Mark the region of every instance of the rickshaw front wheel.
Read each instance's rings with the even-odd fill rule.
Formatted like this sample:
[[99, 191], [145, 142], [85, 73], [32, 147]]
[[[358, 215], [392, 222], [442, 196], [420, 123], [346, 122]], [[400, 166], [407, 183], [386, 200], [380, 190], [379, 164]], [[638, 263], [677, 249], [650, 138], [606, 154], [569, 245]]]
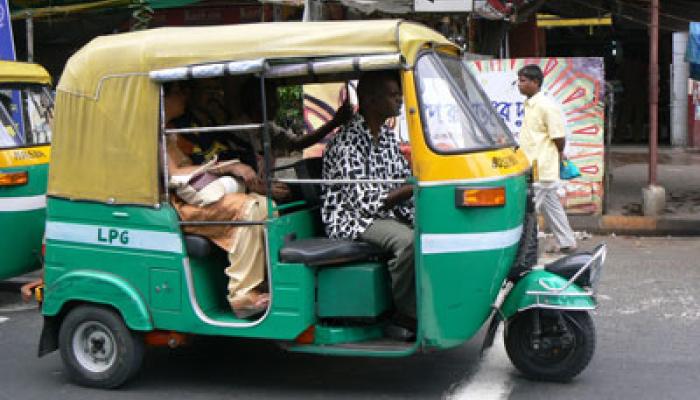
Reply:
[[533, 309], [517, 314], [507, 323], [504, 340], [507, 353], [515, 367], [529, 379], [559, 382], [566, 382], [571, 380], [585, 369], [591, 360], [595, 350], [596, 340], [595, 327], [588, 312], [576, 311], [544, 310]]
[[91, 387], [104, 388], [114, 388], [120, 386], [135, 374], [139, 369], [143, 358], [144, 348], [143, 341], [138, 335], [127, 328], [119, 314], [110, 309], [89, 305], [83, 305], [75, 308], [68, 313], [62, 322], [59, 333], [59, 348], [64, 365], [70, 378], [78, 384]]

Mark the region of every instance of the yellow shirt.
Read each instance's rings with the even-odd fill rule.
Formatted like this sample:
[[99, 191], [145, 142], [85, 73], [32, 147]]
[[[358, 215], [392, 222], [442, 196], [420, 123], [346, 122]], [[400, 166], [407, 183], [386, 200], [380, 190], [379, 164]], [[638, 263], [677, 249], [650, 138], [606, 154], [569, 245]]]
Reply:
[[559, 153], [553, 139], [565, 137], [564, 118], [558, 106], [551, 98], [547, 97], [541, 91], [525, 101], [523, 122], [520, 134], [520, 145], [532, 165], [537, 160], [537, 171], [540, 181], [559, 181]]

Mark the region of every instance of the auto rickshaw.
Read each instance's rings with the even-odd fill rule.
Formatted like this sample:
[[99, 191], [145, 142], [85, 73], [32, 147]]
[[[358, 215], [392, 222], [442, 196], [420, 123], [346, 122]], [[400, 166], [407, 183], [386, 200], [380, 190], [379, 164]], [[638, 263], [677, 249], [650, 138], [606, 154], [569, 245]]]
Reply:
[[0, 281], [41, 268], [41, 248], [45, 222], [46, 192], [51, 133], [49, 124], [52, 117], [53, 100], [50, 91], [51, 77], [44, 68], [36, 64], [11, 61], [0, 61], [0, 228], [0, 253], [2, 257], [0, 264]]
[[[40, 356], [59, 348], [69, 376], [80, 384], [111, 389], [124, 383], [139, 370], [146, 344], [164, 343], [177, 347], [186, 335], [209, 335], [275, 341], [289, 351], [341, 356], [397, 357], [458, 346], [473, 337], [490, 320], [489, 341], [499, 321], [506, 321], [505, 342], [516, 368], [533, 378], [567, 381], [582, 371], [592, 357], [595, 343], [594, 325], [587, 311], [595, 309], [595, 285], [603, 263], [605, 247], [566, 258], [543, 268], [535, 267], [537, 231], [530, 194], [530, 165], [464, 64], [460, 49], [437, 33], [418, 24], [395, 20], [345, 22], [275, 23], [187, 28], [165, 28], [96, 38], [70, 58], [57, 88], [53, 157], [49, 175], [45, 260], [44, 324], [39, 347]], [[168, 200], [165, 135], [238, 130], [236, 125], [169, 130], [163, 122], [163, 83], [246, 74], [260, 78], [263, 93], [266, 80], [284, 84], [346, 82], [374, 70], [395, 70], [401, 77], [410, 146], [415, 202], [415, 257], [418, 325], [415, 339], [407, 342], [385, 335], [385, 314], [393, 308], [383, 259], [360, 242], [326, 239], [319, 219], [317, 190], [302, 190], [303, 198], [287, 204], [270, 203], [266, 221], [239, 221], [234, 223], [264, 225], [270, 307], [255, 319], [236, 319], [225, 299], [224, 261], [205, 239], [183, 234], [183, 224]], [[327, 184], [312, 167], [312, 160], [301, 160], [296, 178], [266, 178], [310, 189]], [[268, 163], [272, 152], [266, 114], [258, 125]], [[235, 222], [201, 221], [205, 224]]]

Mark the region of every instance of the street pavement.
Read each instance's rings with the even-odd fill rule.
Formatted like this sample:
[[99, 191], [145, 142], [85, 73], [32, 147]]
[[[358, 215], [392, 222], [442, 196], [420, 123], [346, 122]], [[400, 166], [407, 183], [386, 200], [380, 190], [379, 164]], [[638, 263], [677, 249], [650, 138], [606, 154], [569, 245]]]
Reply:
[[696, 346], [700, 341], [700, 238], [595, 237], [580, 244], [587, 249], [602, 241], [608, 242], [610, 250], [600, 289], [600, 309], [594, 313], [598, 340], [596, 353], [589, 367], [571, 383], [557, 384], [527, 381], [510, 365], [500, 340], [480, 359], [479, 352], [481, 336], [455, 349], [401, 359], [341, 358], [286, 353], [271, 343], [202, 338], [189, 347], [172, 350], [154, 349], [149, 351], [140, 374], [134, 381], [119, 390], [105, 391], [77, 387], [66, 379], [58, 353], [36, 359], [36, 348], [42, 320], [34, 305], [22, 304], [12, 285], [0, 285], [0, 400], [47, 399], [198, 399], [441, 399], [531, 399], [554, 398], [577, 399], [691, 399], [699, 397], [700, 355]]

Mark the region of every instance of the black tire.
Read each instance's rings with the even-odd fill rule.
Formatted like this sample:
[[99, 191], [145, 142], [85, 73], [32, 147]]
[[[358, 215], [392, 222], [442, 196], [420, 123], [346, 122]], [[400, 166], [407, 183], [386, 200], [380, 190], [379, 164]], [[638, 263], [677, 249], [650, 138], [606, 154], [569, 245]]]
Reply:
[[[584, 370], [591, 360], [595, 350], [596, 340], [595, 327], [589, 314], [585, 312], [531, 310], [517, 315], [507, 323], [505, 334], [505, 345], [508, 356], [515, 367], [530, 379], [559, 382], [568, 382]], [[532, 345], [533, 317], [534, 312], [540, 312], [540, 325], [543, 337], [556, 337], [562, 333], [556, 331], [557, 322], [560, 314], [563, 322], [573, 338], [573, 343], [569, 346], [557, 346], [547, 349], [534, 350]]]
[[127, 328], [119, 314], [108, 308], [89, 305], [84, 305], [77, 307], [69, 312], [63, 320], [59, 332], [59, 348], [64, 365], [70, 379], [79, 384], [85, 386], [109, 389], [118, 387], [138, 372], [143, 358], [144, 345], [141, 337]]
[[534, 212], [526, 212], [523, 224], [523, 229], [519, 243], [517, 255], [509, 274], [509, 279], [515, 281], [534, 266], [537, 262], [538, 256], [538, 236], [537, 217]]

